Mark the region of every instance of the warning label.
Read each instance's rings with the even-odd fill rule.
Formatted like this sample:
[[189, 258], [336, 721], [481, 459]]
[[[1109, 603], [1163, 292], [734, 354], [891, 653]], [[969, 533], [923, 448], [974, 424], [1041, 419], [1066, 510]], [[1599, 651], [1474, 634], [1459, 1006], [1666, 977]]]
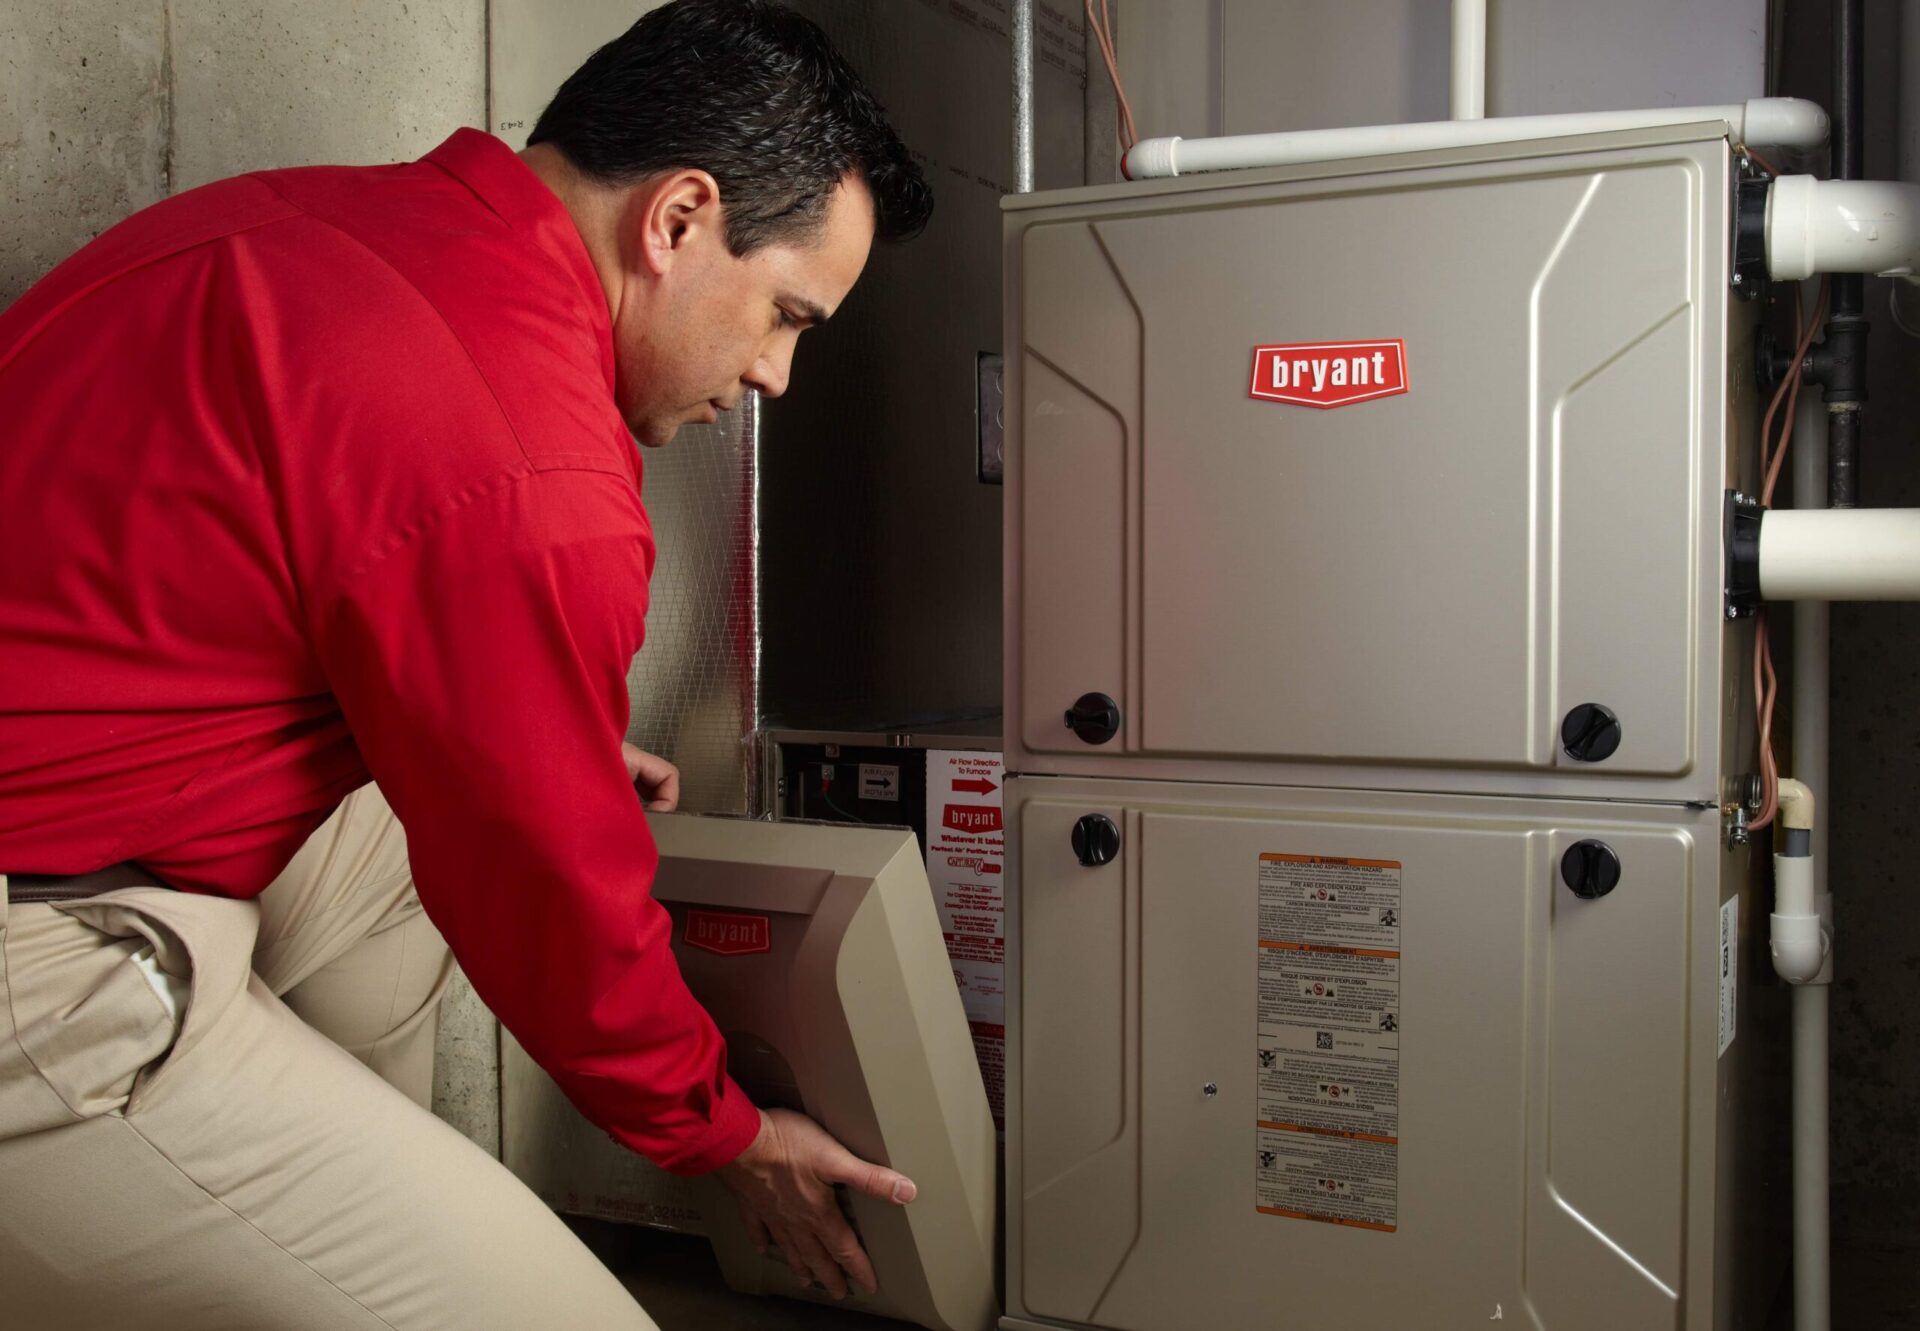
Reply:
[[1258, 1119], [1256, 1135], [1256, 1206], [1260, 1213], [1395, 1232], [1398, 1196], [1401, 866], [1398, 862], [1263, 853], [1259, 868], [1258, 1008]]
[[1720, 911], [1719, 961], [1720, 971], [1718, 1019], [1718, 1055], [1723, 1056], [1734, 1040], [1736, 1032], [1738, 979], [1737, 968], [1739, 932], [1738, 914], [1739, 900], [1736, 895], [1724, 903]]
[[1004, 1124], [1005, 1005], [1004, 1000], [1004, 844], [1001, 795], [1002, 761], [999, 753], [933, 750], [927, 754], [927, 868], [956, 984], [960, 990], [996, 1123]]

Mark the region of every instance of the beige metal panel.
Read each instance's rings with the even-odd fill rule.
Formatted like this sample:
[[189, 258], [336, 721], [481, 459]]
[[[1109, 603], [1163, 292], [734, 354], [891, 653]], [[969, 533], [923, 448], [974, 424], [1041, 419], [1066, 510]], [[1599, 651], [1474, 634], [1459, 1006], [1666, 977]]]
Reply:
[[[1028, 652], [1023, 688], [1028, 704], [1023, 713], [1026, 742], [1038, 749], [1078, 743], [1064, 723], [1065, 710], [1083, 693], [1096, 692], [1126, 698], [1124, 659], [1128, 611], [1126, 511], [1133, 431], [1114, 407], [1031, 353], [1025, 367], [1027, 410], [1035, 417], [1033, 435], [1045, 437], [1025, 461], [1027, 479], [1020, 516], [1029, 548], [1052, 548], [1057, 556], [1031, 568], [1022, 629]], [[1071, 539], [1058, 543], [1062, 527], [1071, 527]]]
[[[919, 1184], [920, 1197], [907, 1208], [852, 1196], [848, 1206], [881, 1281], [877, 1296], [853, 1295], [854, 1306], [945, 1331], [985, 1331], [997, 1318], [996, 1269], [997, 1150], [995, 1130], [916, 840], [910, 832], [669, 815], [652, 819], [663, 858], [654, 895], [670, 908], [681, 970], [728, 1040], [731, 1070], [758, 1103], [797, 1107], [815, 1118], [858, 1156], [899, 1169]], [[729, 1194], [707, 1177], [694, 1186], [728, 1283], [744, 1291], [824, 1300], [824, 1293], [802, 1288], [781, 1257], [756, 1254]], [[724, 955], [688, 946], [691, 910], [757, 914], [767, 920], [766, 950]]]
[[[896, 1168], [915, 1180], [921, 1195], [908, 1207], [850, 1196], [848, 1210], [876, 1266], [878, 1295], [852, 1294], [850, 1307], [942, 1331], [987, 1331], [998, 1315], [998, 1147], [995, 1128], [916, 840], [908, 831], [657, 814], [650, 819], [662, 855], [653, 895], [669, 909], [679, 968], [728, 1041], [729, 1070], [758, 1105], [795, 1108], [814, 1117], [859, 1157]], [[509, 1038], [505, 1051], [505, 1162], [558, 1208], [709, 1235], [728, 1283], [741, 1292], [826, 1301], [824, 1291], [802, 1288], [779, 1255], [755, 1253], [730, 1194], [713, 1178], [675, 1179], [605, 1141]], [[717, 952], [688, 944], [695, 911], [712, 912], [749, 930], [740, 950]]]
[[[1750, 1197], [1758, 1177], [1751, 1133], [1735, 1138], [1715, 1106], [1721, 1080], [1744, 1106], [1757, 1096], [1752, 1069], [1717, 1060], [1717, 918], [1722, 892], [1742, 896], [1741, 944], [1751, 952], [1762, 940], [1747, 856], [1723, 851], [1714, 810], [1022, 777], [1008, 785], [1012, 866], [1010, 1084], [1008, 1296], [1010, 1318], [1149, 1331], [1197, 1326], [1333, 1325], [1364, 1331], [1509, 1319], [1555, 1331], [1733, 1327], [1759, 1289], [1715, 1300], [1715, 1272], [1733, 1260], [1715, 1187]], [[1403, 881], [1396, 1232], [1387, 1233], [1260, 1214], [1255, 1208], [1256, 964], [1259, 856], [1274, 853], [1399, 862]], [[1607, 898], [1579, 901], [1558, 879], [1565, 847], [1598, 836], [1619, 850], [1626, 876]], [[1078, 816], [1097, 810], [1121, 820], [1126, 840], [1118, 863], [1091, 871], [1076, 863], [1066, 834]], [[1741, 971], [1742, 1018], [1759, 972]]]
[[[1137, 364], [1145, 408], [1121, 515], [1098, 508], [1113, 488], [1096, 476], [1074, 503], [1029, 486], [1055, 440], [1034, 368], [1014, 377], [1008, 498], [1026, 518], [1009, 551], [1011, 770], [1568, 794], [1598, 780], [1652, 799], [1717, 799], [1718, 689], [1718, 501], [1726, 465], [1725, 143], [1692, 128], [1238, 175], [1240, 181], [1076, 191], [1009, 209], [1009, 257], [1020, 256], [1009, 336], [1046, 365], [1097, 364], [1108, 379]], [[1017, 641], [1054, 611], [1069, 580], [1085, 606], [1125, 598], [1131, 656], [1122, 740], [1094, 751], [1052, 721], [1086, 686], [1053, 677], [1081, 660]], [[1256, 344], [1405, 337], [1412, 392], [1328, 411], [1250, 400], [1246, 382]], [[1569, 762], [1557, 741], [1563, 713], [1589, 700], [1613, 707], [1625, 722], [1621, 751], [1599, 766]], [[1118, 524], [1132, 523], [1126, 553], [1094, 587], [1083, 572]], [[1111, 267], [1062, 261], [1091, 228]], [[1114, 341], [1124, 311], [1145, 329], [1138, 361]], [[1123, 411], [1132, 394], [1104, 385], [1096, 396]], [[1061, 312], [1112, 306], [1110, 317], [1071, 319]]]
[[[1026, 1298], [1031, 1305], [1072, 1319], [1088, 1316], [1141, 1232], [1138, 1000], [1140, 913], [1136, 863], [1127, 858], [1065, 878], [1048, 872], [1078, 817], [1098, 810], [1123, 823], [1123, 809], [1097, 801], [1082, 805], [1035, 805], [1026, 811], [1030, 831], [1014, 852], [1037, 857], [1014, 872], [1026, 881], [1049, 883], [1025, 900], [1025, 926], [1036, 938], [1069, 941], [1086, 964], [1063, 964], [1043, 947], [1031, 953], [1032, 964], [1012, 983], [1021, 994], [1018, 1017], [1024, 1071], [1018, 1079], [1040, 1093], [1017, 1100], [1009, 1088], [1010, 1141], [1021, 1154], [1024, 1191], [1008, 1195], [1021, 1208]], [[1062, 1084], [1076, 1089], [1068, 1098], [1047, 1093]]]

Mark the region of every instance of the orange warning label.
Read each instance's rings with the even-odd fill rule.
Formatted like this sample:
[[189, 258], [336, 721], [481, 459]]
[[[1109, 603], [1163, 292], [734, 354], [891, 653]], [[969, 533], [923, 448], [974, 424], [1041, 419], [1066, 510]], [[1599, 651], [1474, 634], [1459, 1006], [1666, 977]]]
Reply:
[[1259, 1206], [1255, 1209], [1262, 1214], [1328, 1223], [1388, 1233], [1397, 1232], [1397, 1226], [1392, 1225], [1284, 1209], [1276, 1207]]
[[1264, 853], [1259, 857], [1263, 862], [1332, 865], [1400, 870], [1403, 866], [1400, 862], [1331, 857], [1291, 855], [1275, 853]]
[[1402, 865], [1395, 861], [1268, 853], [1259, 862], [1258, 1007], [1258, 1112], [1256, 1124], [1256, 1209], [1262, 1214], [1327, 1222], [1389, 1233], [1397, 1229], [1399, 1053]]

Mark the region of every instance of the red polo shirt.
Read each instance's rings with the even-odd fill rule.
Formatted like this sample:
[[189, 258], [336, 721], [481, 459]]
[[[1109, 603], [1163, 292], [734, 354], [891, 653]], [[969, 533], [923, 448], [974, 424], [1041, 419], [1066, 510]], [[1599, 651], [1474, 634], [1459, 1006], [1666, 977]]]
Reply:
[[628, 663], [640, 647], [654, 541], [641, 501], [639, 455], [613, 404], [614, 369], [606, 299], [567, 211], [505, 145], [464, 129], [417, 164], [266, 172], [194, 190], [143, 211], [88, 245], [0, 315], [0, 870], [64, 874], [134, 859], [179, 889], [247, 898], [260, 892], [349, 790], [375, 778], [404, 824], [418, 893], [480, 994], [581, 1109], [620, 1139], [671, 1169], [700, 1173], [732, 1160], [754, 1137], [758, 1114], [726, 1073], [723, 1042], [670, 956], [668, 917], [649, 895], [658, 855], [622, 760]]

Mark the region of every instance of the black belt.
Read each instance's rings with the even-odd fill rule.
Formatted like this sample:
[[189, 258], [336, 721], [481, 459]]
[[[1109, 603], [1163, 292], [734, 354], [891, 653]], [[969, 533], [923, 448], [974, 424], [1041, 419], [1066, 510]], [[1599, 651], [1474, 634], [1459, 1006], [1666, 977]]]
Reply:
[[131, 863], [121, 863], [86, 874], [59, 876], [27, 874], [6, 874], [6, 895], [9, 904], [28, 904], [62, 902], [88, 898], [126, 887], [156, 885], [154, 877]]

